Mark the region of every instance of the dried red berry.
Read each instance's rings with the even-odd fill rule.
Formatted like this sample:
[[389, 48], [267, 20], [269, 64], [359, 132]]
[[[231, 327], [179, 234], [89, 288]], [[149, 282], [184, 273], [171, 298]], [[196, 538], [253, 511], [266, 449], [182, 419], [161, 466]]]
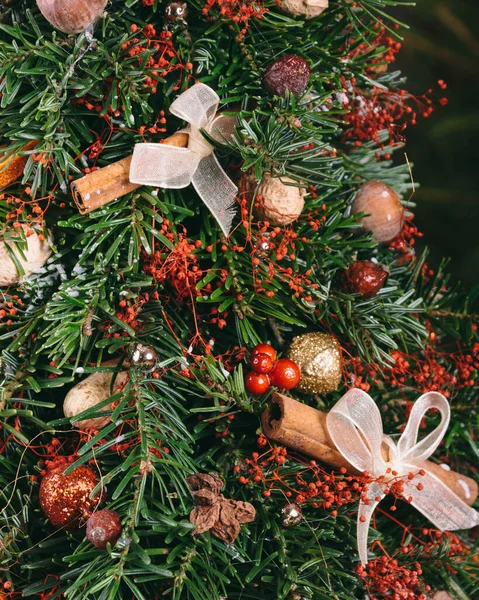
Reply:
[[86, 529], [86, 536], [91, 543], [98, 548], [105, 549], [108, 542], [113, 546], [119, 538], [122, 530], [120, 518], [117, 512], [105, 509], [97, 511], [88, 519]]
[[259, 354], [264, 354], [269, 355], [273, 362], [277, 359], [276, 358], [277, 354], [275, 350], [271, 345], [266, 343], [263, 343], [258, 345], [253, 348], [252, 352], [252, 356]]
[[246, 375], [245, 380], [245, 387], [248, 392], [253, 395], [261, 395], [267, 392], [270, 386], [270, 380], [267, 374], [251, 372]]
[[251, 356], [250, 360], [250, 364], [253, 370], [257, 373], [263, 374], [268, 373], [272, 370], [274, 363], [273, 359], [268, 354], [262, 353], [256, 353]]
[[287, 89], [296, 96], [302, 95], [308, 86], [310, 77], [310, 67], [306, 60], [299, 56], [295, 55], [284, 55], [270, 64], [265, 71], [262, 80], [263, 87], [270, 96], [277, 96], [284, 97]]
[[296, 363], [289, 359], [284, 358], [277, 361], [273, 369], [269, 375], [272, 385], [288, 390], [297, 386], [300, 379], [300, 369]]
[[340, 278], [340, 285], [346, 291], [352, 293], [359, 293], [365, 298], [370, 298], [378, 293], [385, 283], [389, 275], [389, 270], [383, 265], [367, 260], [361, 260], [350, 264], [348, 268], [341, 273]]

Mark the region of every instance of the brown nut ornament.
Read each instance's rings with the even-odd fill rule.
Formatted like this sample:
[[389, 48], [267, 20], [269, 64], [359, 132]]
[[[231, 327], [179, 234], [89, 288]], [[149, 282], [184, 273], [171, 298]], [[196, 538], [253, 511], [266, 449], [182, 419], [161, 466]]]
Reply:
[[282, 0], [278, 7], [283, 13], [300, 16], [303, 16], [307, 19], [311, 19], [320, 15], [329, 5], [329, 0]]
[[307, 192], [304, 188], [298, 187], [298, 183], [290, 178], [286, 177], [272, 177], [270, 173], [265, 173], [260, 183], [251, 175], [247, 175], [245, 179], [246, 196], [252, 201], [256, 190], [256, 195], [254, 201], [254, 214], [259, 219], [267, 221], [272, 225], [288, 225], [297, 219], [301, 214], [304, 207], [304, 198]]
[[363, 212], [367, 214], [361, 219], [361, 223], [364, 229], [373, 233], [374, 240], [378, 242], [386, 242], [390, 241], [400, 233], [404, 224], [404, 208], [401, 203], [398, 195], [392, 188], [381, 182], [377, 181], [369, 181], [362, 185], [352, 203], [352, 214]]
[[44, 265], [50, 256], [52, 252], [49, 241], [42, 239], [38, 233], [35, 232], [26, 238], [26, 249], [23, 249], [23, 254], [18, 250], [13, 242], [6, 242], [0, 239], [0, 287], [12, 285], [20, 282], [22, 277], [10, 255], [7, 245], [15, 255], [22, 267], [26, 277], [40, 270]]
[[52, 26], [61, 31], [68, 34], [75, 34], [83, 32], [103, 12], [108, 0], [37, 0], [37, 4], [41, 12], [45, 18]]
[[122, 530], [120, 517], [116, 511], [105, 509], [96, 511], [87, 521], [86, 530], [86, 537], [96, 548], [105, 549], [109, 542], [113, 547], [121, 535]]
[[341, 347], [334, 336], [322, 333], [309, 333], [295, 337], [289, 348], [288, 357], [300, 366], [301, 376], [297, 389], [307, 393], [318, 394], [331, 392], [337, 389], [340, 384], [342, 376], [341, 363]]
[[350, 293], [356, 293], [360, 294], [365, 298], [370, 298], [376, 295], [381, 289], [385, 283], [389, 275], [389, 270], [384, 266], [372, 261], [364, 260], [352, 262], [339, 276], [341, 288]]

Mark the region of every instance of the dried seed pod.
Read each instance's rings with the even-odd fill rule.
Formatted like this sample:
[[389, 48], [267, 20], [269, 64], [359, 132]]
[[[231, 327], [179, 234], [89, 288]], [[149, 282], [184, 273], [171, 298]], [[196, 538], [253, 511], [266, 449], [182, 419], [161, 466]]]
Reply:
[[365, 298], [370, 298], [377, 294], [386, 281], [389, 275], [389, 270], [384, 266], [372, 261], [365, 260], [361, 260], [350, 263], [349, 267], [340, 274], [340, 285], [346, 291], [352, 293], [359, 293]]
[[102, 549], [106, 548], [108, 542], [113, 546], [119, 538], [122, 530], [120, 518], [116, 511], [104, 509], [96, 512], [88, 519], [86, 527], [86, 535], [88, 540], [96, 547]]
[[[16, 257], [22, 266], [26, 277], [42, 268], [50, 256], [52, 252], [50, 245], [48, 241], [40, 238], [40, 235], [35, 232], [27, 237], [27, 248], [23, 251], [25, 258], [21, 255], [20, 251], [15, 248], [15, 244], [11, 242], [8, 243], [10, 250], [13, 251]], [[20, 282], [22, 278], [15, 263], [12, 259], [6, 245], [5, 241], [0, 240], [0, 286], [8, 286]]]
[[262, 83], [265, 90], [270, 96], [277, 96], [284, 97], [287, 89], [296, 96], [301, 96], [308, 86], [310, 77], [310, 69], [309, 65], [305, 59], [297, 55], [283, 55], [269, 65], [265, 71], [262, 79]]
[[367, 214], [361, 220], [362, 226], [368, 231], [372, 232], [375, 240], [378, 242], [387, 242], [393, 239], [401, 232], [404, 222], [404, 208], [401, 203], [398, 195], [392, 188], [381, 182], [375, 181], [370, 181], [363, 184], [360, 188], [352, 204], [352, 214], [363, 212]]
[[304, 197], [307, 192], [304, 188], [298, 186], [297, 182], [287, 177], [272, 177], [270, 173], [265, 173], [259, 185], [253, 175], [247, 175], [245, 179], [245, 190], [247, 196], [251, 202], [256, 191], [254, 211], [256, 218], [267, 221], [272, 225], [286, 225], [291, 223], [297, 219], [301, 214], [304, 207]]
[[87, 29], [94, 20], [103, 12], [108, 0], [37, 0], [37, 4], [41, 12], [45, 18], [53, 27], [65, 33], [72, 34], [80, 33]]
[[278, 7], [283, 12], [294, 15], [303, 16], [307, 19], [311, 19], [320, 15], [329, 5], [329, 0], [282, 0]]

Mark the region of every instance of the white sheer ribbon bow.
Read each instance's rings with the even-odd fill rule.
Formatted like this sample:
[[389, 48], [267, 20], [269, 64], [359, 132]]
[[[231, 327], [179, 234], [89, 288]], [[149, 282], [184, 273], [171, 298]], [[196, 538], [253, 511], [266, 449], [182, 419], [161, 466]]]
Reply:
[[[425, 393], [415, 402], [405, 429], [396, 444], [389, 435], [384, 435], [380, 411], [370, 396], [362, 390], [352, 388], [340, 399], [327, 416], [327, 429], [336, 447], [346, 460], [361, 473], [366, 471], [374, 478], [385, 477], [384, 482], [398, 477], [404, 478], [404, 498], [412, 497], [411, 504], [440, 530], [454, 530], [471, 528], [479, 523], [479, 513], [469, 506], [438, 478], [427, 470], [426, 459], [433, 454], [446, 433], [450, 418], [450, 409], [448, 401], [442, 394], [435, 392]], [[374, 481], [369, 486], [366, 503], [361, 500], [358, 513], [357, 530], [359, 557], [364, 566], [367, 562], [367, 543], [370, 521], [376, 507], [385, 494], [381, 485]], [[422, 440], [417, 439], [422, 418], [431, 409], [437, 409], [441, 415], [440, 424]], [[383, 444], [388, 445], [389, 461], [384, 460], [381, 450]], [[422, 469], [426, 474], [409, 481], [407, 477], [409, 473], [415, 474]], [[389, 468], [398, 475], [385, 473]], [[422, 489], [417, 489], [417, 483], [422, 483]]]
[[220, 98], [208, 85], [198, 83], [180, 95], [171, 105], [170, 112], [190, 125], [182, 131], [189, 134], [188, 148], [175, 147], [165, 144], [147, 143], [135, 145], [130, 171], [130, 179], [132, 183], [175, 189], [186, 188], [191, 182], [204, 203], [216, 219], [225, 235], [229, 235], [234, 215], [234, 205], [237, 189], [221, 167], [214, 153], [214, 148], [201, 133], [199, 129], [203, 129], [218, 142], [223, 142], [233, 135], [235, 118], [216, 114]]

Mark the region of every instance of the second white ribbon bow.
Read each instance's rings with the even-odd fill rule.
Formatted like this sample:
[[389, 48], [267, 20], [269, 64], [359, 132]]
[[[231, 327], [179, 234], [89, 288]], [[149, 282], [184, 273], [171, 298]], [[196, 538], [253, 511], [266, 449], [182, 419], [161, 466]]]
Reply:
[[[372, 478], [404, 478], [404, 498], [412, 497], [411, 504], [435, 525], [440, 531], [472, 528], [479, 523], [479, 513], [469, 506], [439, 479], [427, 470], [426, 459], [433, 454], [446, 433], [450, 418], [450, 407], [446, 398], [438, 392], [428, 392], [421, 396], [414, 405], [405, 429], [396, 445], [390, 436], [384, 434], [380, 412], [376, 404], [368, 394], [358, 389], [352, 389], [340, 399], [327, 416], [327, 427], [330, 435], [337, 448], [347, 461], [360, 472], [368, 472]], [[383, 485], [373, 481], [367, 492], [367, 503], [361, 500], [358, 513], [357, 532], [359, 556], [362, 564], [367, 564], [367, 541], [370, 522], [376, 506], [385, 495]], [[437, 409], [441, 415], [441, 423], [419, 442], [418, 437], [421, 420], [430, 409]], [[385, 462], [381, 450], [383, 443], [388, 446], [389, 460]], [[407, 477], [409, 473], [417, 474], [422, 469], [426, 474], [409, 481]], [[388, 469], [398, 474], [386, 474]], [[421, 489], [416, 488], [418, 483], [422, 484]]]
[[220, 226], [226, 236], [230, 232], [234, 215], [234, 204], [238, 189], [223, 170], [215, 155], [213, 147], [200, 132], [202, 128], [212, 137], [220, 142], [228, 139], [234, 131], [235, 118], [216, 114], [219, 104], [219, 96], [208, 86], [199, 82], [183, 93], [171, 104], [170, 112], [190, 125], [183, 131], [189, 134], [188, 148], [175, 147], [166, 144], [148, 143], [135, 145], [130, 171], [130, 182], [138, 184], [174, 189], [185, 188], [191, 183]]

